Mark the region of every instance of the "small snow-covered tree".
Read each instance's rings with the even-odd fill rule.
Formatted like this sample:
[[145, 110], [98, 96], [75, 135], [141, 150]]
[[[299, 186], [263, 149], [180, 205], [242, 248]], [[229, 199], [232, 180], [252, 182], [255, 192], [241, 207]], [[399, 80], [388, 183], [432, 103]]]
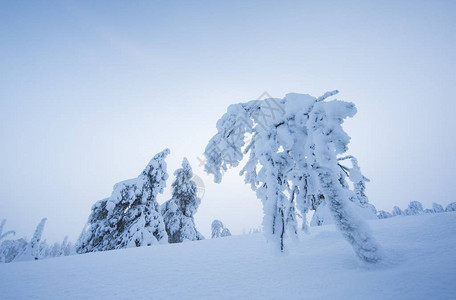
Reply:
[[13, 261], [20, 253], [22, 253], [27, 245], [27, 241], [25, 239], [21, 238], [22, 239], [12, 240], [4, 240], [0, 245], [0, 262], [8, 263]]
[[386, 211], [382, 210], [381, 209], [378, 213], [378, 218], [380, 219], [384, 219], [393, 217], [394, 216], [390, 213]]
[[61, 248], [59, 243], [55, 242], [49, 249], [49, 253], [48, 257], [51, 258], [59, 257], [60, 255], [60, 250]]
[[446, 212], [456, 211], [456, 202], [454, 202], [449, 204], [448, 204], [446, 208], [445, 209]]
[[193, 175], [191, 167], [187, 159], [185, 157], [182, 163], [182, 167], [174, 172], [176, 179], [172, 185], [172, 198], [166, 202], [161, 206], [161, 210], [164, 220], [169, 243], [179, 243], [187, 240], [188, 241], [201, 240], [205, 238], [203, 236], [196, 228], [193, 215], [194, 216], [201, 201], [201, 199], [197, 197], [197, 187], [195, 183], [192, 179]]
[[0, 241], [2, 241], [4, 239], [9, 235], [13, 236], [15, 235], [15, 231], [11, 230], [4, 233], [3, 230], [7, 220], [5, 219], [3, 219], [0, 224]]
[[77, 253], [83, 253], [133, 247], [146, 246], [168, 241], [163, 219], [159, 211], [159, 205], [156, 200], [157, 195], [163, 192], [168, 177], [165, 159], [170, 151], [166, 149], [154, 156], [142, 173], [136, 178], [117, 183], [114, 187], [112, 195], [108, 198], [97, 202], [92, 208], [92, 212], [86, 226], [78, 240], [76, 248]]
[[405, 215], [416, 215], [424, 213], [423, 207], [421, 203], [418, 201], [411, 201], [408, 207], [404, 212]]
[[219, 238], [224, 227], [222, 222], [219, 220], [214, 220], [211, 225], [211, 238]]
[[39, 250], [39, 260], [40, 260], [44, 259], [49, 258], [50, 249], [49, 245], [48, 245], [46, 240], [42, 240], [40, 243]]
[[394, 206], [392, 211], [392, 215], [395, 216], [403, 215], [404, 214], [402, 210], [397, 206]]
[[218, 238], [222, 237], [231, 236], [231, 233], [228, 228], [225, 227], [223, 223], [219, 220], [214, 220], [211, 225], [211, 238]]
[[64, 256], [65, 254], [66, 249], [69, 243], [68, 240], [68, 236], [65, 236], [63, 241], [60, 246], [59, 251], [59, 256]]
[[72, 242], [68, 242], [66, 245], [66, 246], [63, 250], [63, 255], [65, 256], [74, 255], [74, 248]]
[[222, 233], [221, 231], [220, 237], [224, 237], [231, 236], [231, 233], [229, 229], [225, 227], [224, 229], [223, 227]]
[[[363, 201], [365, 179], [356, 180], [346, 175], [339, 164], [338, 157], [347, 151], [350, 137], [344, 132], [341, 125], [345, 118], [353, 116], [356, 112], [354, 104], [337, 100], [325, 101], [328, 97], [335, 95], [338, 91], [334, 91], [317, 98], [308, 95], [288, 94], [282, 99], [269, 99], [252, 101], [229, 106], [227, 112], [217, 123], [217, 133], [209, 142], [205, 151], [206, 160], [205, 171], [214, 174], [214, 182], [220, 182], [222, 178], [221, 171], [226, 171], [228, 167], [236, 167], [245, 155], [250, 152], [249, 159], [241, 173], [263, 203], [264, 218], [263, 228], [270, 241], [276, 244], [279, 249], [284, 251], [284, 238], [296, 236], [296, 207], [304, 217], [317, 200], [323, 199], [328, 207], [336, 225], [347, 240], [353, 246], [358, 257], [367, 262], [374, 263], [380, 259], [379, 247], [369, 232], [367, 224], [353, 212], [347, 203], [353, 196]], [[355, 190], [350, 190], [347, 180], [355, 180]], [[250, 143], [245, 144], [250, 137]]]
[[444, 212], [444, 210], [442, 206], [442, 205], [439, 204], [434, 202], [432, 205], [432, 208], [435, 213], [439, 213]]
[[18, 255], [14, 260], [16, 262], [18, 261], [37, 260], [40, 258], [40, 242], [43, 231], [45, 226], [46, 218], [43, 218], [36, 228], [34, 234], [32, 238], [23, 251], [23, 252]]

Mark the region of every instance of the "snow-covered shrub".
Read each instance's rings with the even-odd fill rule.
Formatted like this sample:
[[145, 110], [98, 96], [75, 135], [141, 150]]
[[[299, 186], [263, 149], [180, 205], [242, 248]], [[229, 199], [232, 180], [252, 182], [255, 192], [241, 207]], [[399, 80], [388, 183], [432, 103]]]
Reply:
[[46, 218], [43, 218], [36, 228], [33, 236], [29, 243], [25, 246], [24, 250], [19, 254], [18, 254], [14, 260], [15, 262], [20, 261], [36, 260], [40, 259], [40, 247], [41, 243], [40, 242], [43, 231], [45, 226]]
[[450, 203], [449, 206], [448, 204], [445, 210], [447, 212], [456, 211], [456, 202], [452, 202], [454, 203]]
[[156, 200], [157, 195], [163, 192], [168, 177], [165, 159], [170, 150], [166, 149], [154, 156], [142, 173], [136, 178], [124, 181], [116, 184], [110, 197], [95, 203], [87, 224], [78, 240], [76, 247], [77, 253], [83, 253], [149, 245], [156, 244], [160, 242], [167, 242], [167, 236], [162, 215], [159, 211], [159, 205]]
[[[337, 100], [325, 101], [328, 97], [335, 95], [338, 91], [334, 91], [317, 98], [308, 95], [288, 94], [282, 99], [273, 99], [257, 100], [229, 106], [227, 111], [217, 123], [217, 133], [209, 142], [205, 151], [206, 160], [205, 171], [214, 174], [214, 180], [219, 183], [222, 178], [222, 171], [226, 171], [229, 167], [236, 167], [248, 152], [249, 158], [241, 173], [263, 203], [264, 218], [263, 227], [268, 239], [283, 251], [285, 237], [297, 237], [296, 209], [299, 210], [304, 220], [308, 211], [314, 207], [317, 201], [324, 199], [338, 228], [363, 261], [375, 263], [380, 259], [379, 247], [370, 234], [367, 224], [348, 207], [347, 202], [356, 200], [361, 206], [367, 202], [364, 193], [364, 183], [368, 180], [360, 174], [356, 159], [352, 156], [348, 157], [338, 157], [346, 152], [350, 137], [343, 131], [342, 124], [345, 118], [354, 116], [356, 112], [354, 104]], [[344, 167], [340, 161], [351, 160], [352, 168]], [[350, 190], [347, 179], [353, 183], [354, 189]], [[246, 145], [247, 138], [251, 140]]]
[[444, 212], [444, 210], [442, 206], [442, 205], [439, 204], [434, 202], [432, 205], [432, 208], [435, 213], [439, 213]]
[[169, 243], [179, 243], [188, 240], [188, 241], [201, 240], [205, 238], [201, 235], [196, 228], [193, 215], [194, 216], [201, 201], [197, 196], [197, 187], [195, 183], [192, 179], [193, 173], [190, 165], [187, 159], [185, 157], [182, 163], [182, 167], [174, 172], [176, 179], [172, 185], [172, 198], [166, 202], [161, 207], [161, 211], [164, 221]]
[[222, 237], [231, 236], [231, 234], [228, 228], [226, 228], [220, 220], [214, 220], [211, 225], [211, 238], [217, 238]]
[[390, 213], [386, 211], [382, 210], [381, 209], [378, 213], [378, 218], [381, 219], [391, 218], [393, 215]]
[[423, 207], [421, 203], [418, 201], [411, 201], [408, 207], [404, 212], [405, 215], [416, 215], [424, 213]]

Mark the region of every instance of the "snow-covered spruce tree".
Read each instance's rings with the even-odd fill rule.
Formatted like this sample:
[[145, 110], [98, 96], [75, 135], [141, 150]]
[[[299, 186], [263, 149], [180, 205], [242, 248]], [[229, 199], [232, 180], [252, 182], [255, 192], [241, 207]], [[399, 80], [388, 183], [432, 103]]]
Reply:
[[40, 258], [40, 242], [43, 231], [45, 226], [46, 218], [43, 218], [36, 228], [34, 234], [32, 238], [23, 251], [23, 252], [18, 255], [14, 260], [16, 262], [18, 261], [37, 260]]
[[224, 225], [221, 221], [216, 219], [216, 220], [213, 221], [211, 225], [211, 238], [218, 238], [222, 237], [231, 236], [230, 230], [224, 226]]
[[92, 212], [86, 225], [76, 245], [76, 253], [83, 253], [132, 247], [147, 246], [168, 241], [163, 219], [156, 198], [158, 194], [163, 192], [168, 177], [165, 158], [171, 152], [167, 149], [154, 156], [142, 173], [136, 178], [117, 183], [114, 187], [112, 195], [108, 198], [97, 202], [92, 208]]
[[[356, 112], [354, 104], [337, 100], [325, 101], [328, 97], [335, 95], [338, 91], [334, 91], [317, 98], [308, 95], [288, 94], [282, 99], [257, 100], [229, 106], [227, 112], [217, 123], [218, 132], [209, 142], [205, 151], [206, 160], [205, 171], [214, 174], [215, 183], [222, 180], [221, 171], [238, 165], [245, 154], [250, 153], [249, 158], [241, 173], [263, 203], [264, 216], [263, 227], [266, 235], [280, 250], [284, 250], [284, 240], [287, 236], [292, 237], [296, 235], [296, 207], [304, 217], [317, 200], [324, 199], [338, 228], [354, 248], [356, 253], [363, 261], [374, 263], [380, 260], [380, 249], [370, 234], [367, 224], [358, 217], [347, 204], [352, 196], [362, 196], [362, 186], [356, 186], [358, 194], [350, 189], [346, 180], [354, 180], [344, 174], [337, 157], [346, 152], [350, 137], [343, 130], [341, 125], [345, 118], [353, 116]], [[252, 139], [246, 146], [247, 138]]]
[[76, 252], [80, 254], [83, 253], [101, 251], [114, 249], [116, 239], [115, 241], [116, 227], [116, 219], [113, 218], [112, 214], [108, 217], [108, 211], [106, 207], [106, 203], [110, 199], [108, 198], [95, 202], [91, 209], [92, 211], [88, 219], [88, 221], [76, 244]]
[[179, 243], [185, 241], [204, 240], [203, 236], [196, 228], [193, 215], [194, 216], [201, 201], [201, 199], [197, 197], [197, 187], [195, 183], [192, 179], [193, 175], [191, 166], [186, 158], [184, 158], [182, 164], [182, 168], [178, 169], [174, 172], [176, 179], [172, 185], [172, 198], [166, 202], [161, 207], [161, 211], [164, 221], [169, 243]]

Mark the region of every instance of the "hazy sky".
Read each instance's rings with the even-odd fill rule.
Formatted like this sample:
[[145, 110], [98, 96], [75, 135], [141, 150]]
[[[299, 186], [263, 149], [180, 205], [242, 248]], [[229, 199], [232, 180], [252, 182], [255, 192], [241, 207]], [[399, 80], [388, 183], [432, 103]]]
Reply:
[[[19, 236], [30, 237], [42, 217], [49, 218], [44, 235], [50, 242], [61, 241], [66, 234], [76, 241], [89, 215], [92, 204], [110, 195], [115, 183], [138, 175], [157, 152], [169, 146], [168, 171], [171, 175], [186, 156], [205, 184], [206, 191], [196, 217], [197, 228], [208, 237], [212, 219], [220, 219], [236, 234], [260, 225], [262, 216], [261, 202], [238, 175], [240, 168], [229, 171], [220, 185], [214, 184], [198, 163], [208, 140], [215, 134], [215, 123], [230, 104], [255, 99], [265, 91], [274, 97], [283, 97], [287, 92], [307, 93], [318, 96], [329, 90], [340, 89], [339, 99], [355, 102], [359, 113], [344, 126], [351, 137], [350, 153], [357, 156], [363, 172], [371, 179], [367, 191], [370, 201], [379, 209], [391, 210], [395, 204], [403, 208], [412, 200], [419, 200], [428, 208], [434, 201], [445, 205], [456, 200], [455, 170], [456, 106], [453, 91], [456, 85], [456, 2], [450, 1], [93, 1], [0, 1], [0, 218], [8, 218], [7, 229], [17, 229]], [[159, 197], [160, 204], [169, 198], [172, 175], [165, 194]]]

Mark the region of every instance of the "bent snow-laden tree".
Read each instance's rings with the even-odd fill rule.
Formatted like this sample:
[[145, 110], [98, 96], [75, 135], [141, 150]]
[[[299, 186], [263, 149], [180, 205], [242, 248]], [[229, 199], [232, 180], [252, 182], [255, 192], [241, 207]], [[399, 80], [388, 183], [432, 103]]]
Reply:
[[169, 243], [179, 243], [185, 241], [203, 240], [204, 238], [202, 234], [197, 231], [193, 217], [196, 212], [201, 202], [201, 199], [197, 197], [197, 187], [195, 183], [192, 179], [193, 175], [191, 166], [185, 157], [182, 163], [182, 168], [178, 169], [174, 172], [176, 179], [172, 185], [172, 198], [166, 202], [161, 206], [161, 210], [164, 220]]
[[136, 178], [117, 183], [114, 187], [112, 195], [108, 198], [97, 202], [93, 207], [88, 222], [77, 243], [76, 248], [76, 253], [83, 253], [133, 247], [146, 246], [168, 240], [163, 219], [159, 211], [159, 205], [156, 200], [157, 195], [163, 192], [168, 177], [165, 158], [171, 152], [167, 148], [153, 157], [143, 172]]
[[36, 228], [33, 236], [29, 243], [27, 244], [22, 253], [18, 254], [14, 260], [14, 262], [32, 260], [36, 260], [40, 259], [40, 242], [42, 234], [44, 230], [45, 224], [47, 220], [46, 218], [43, 218]]
[[[229, 106], [227, 111], [217, 123], [217, 133], [209, 142], [205, 150], [206, 162], [205, 171], [214, 174], [215, 183], [222, 180], [222, 171], [226, 171], [229, 167], [236, 167], [245, 155], [249, 153], [249, 158], [241, 173], [263, 203], [264, 216], [263, 225], [265, 233], [283, 252], [285, 238], [297, 236], [296, 208], [305, 217], [306, 213], [322, 200], [326, 202], [336, 225], [344, 236], [354, 248], [356, 253], [363, 261], [374, 263], [380, 260], [380, 248], [371, 236], [367, 224], [353, 212], [350, 203], [356, 198], [360, 202], [364, 201], [364, 177], [359, 175], [357, 161], [349, 157], [338, 157], [346, 152], [350, 138], [343, 130], [341, 126], [345, 118], [354, 116], [356, 112], [355, 104], [337, 100], [325, 101], [328, 97], [335, 95], [338, 91], [334, 91], [317, 98], [308, 95], [288, 94], [282, 99], [274, 99], [256, 100]], [[346, 159], [352, 159], [353, 169], [345, 168], [339, 162]], [[354, 190], [350, 190], [348, 180], [353, 182]]]

